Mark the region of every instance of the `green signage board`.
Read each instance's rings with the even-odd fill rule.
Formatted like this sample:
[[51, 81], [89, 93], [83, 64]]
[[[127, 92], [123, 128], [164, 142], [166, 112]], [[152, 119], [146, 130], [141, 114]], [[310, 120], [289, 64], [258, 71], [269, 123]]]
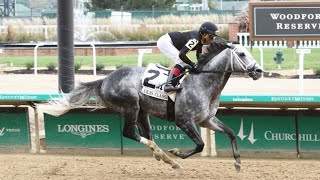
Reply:
[[[265, 110], [256, 111], [245, 110], [241, 110], [234, 112], [231, 110], [226, 110], [222, 113], [219, 113], [218, 118], [233, 130], [236, 136], [238, 144], [240, 150], [261, 150], [265, 151], [272, 150], [289, 150], [295, 151], [296, 147], [295, 132], [295, 120], [294, 115], [290, 115], [287, 111], [279, 114], [279, 111]], [[226, 149], [231, 150], [231, 146], [230, 141], [225, 134], [217, 133], [215, 137], [217, 150]]]
[[29, 122], [27, 114], [27, 108], [0, 108], [0, 147], [15, 147], [30, 148]]
[[45, 120], [46, 142], [47, 147], [70, 147], [93, 148], [110, 148], [121, 149], [120, 124], [120, 114], [112, 113], [102, 113], [98, 111], [89, 112], [85, 110], [78, 110], [78, 112], [70, 112], [66, 114], [59, 117], [54, 117], [49, 115], [45, 115]]
[[320, 149], [320, 112], [318, 111], [313, 111], [309, 110], [311, 111], [306, 111], [298, 113], [298, 118], [299, 134], [300, 150], [303, 151], [312, 151], [316, 150], [319, 151]]
[[[171, 122], [163, 120], [150, 116], [151, 130], [153, 137], [154, 140], [158, 146], [162, 149], [170, 149], [174, 148], [185, 149], [191, 149], [196, 147], [195, 143], [191, 140], [189, 138], [181, 129], [176, 126], [174, 122]], [[144, 145], [140, 143], [124, 137], [123, 142], [123, 148], [126, 149], [145, 149], [148, 148]], [[200, 132], [200, 128], [198, 126], [198, 132]]]

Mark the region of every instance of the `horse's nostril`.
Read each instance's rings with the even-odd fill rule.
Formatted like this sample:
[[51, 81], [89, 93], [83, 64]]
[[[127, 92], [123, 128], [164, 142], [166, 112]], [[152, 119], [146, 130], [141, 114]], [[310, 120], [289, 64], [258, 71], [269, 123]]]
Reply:
[[255, 72], [262, 73], [263, 72], [262, 69], [256, 69]]

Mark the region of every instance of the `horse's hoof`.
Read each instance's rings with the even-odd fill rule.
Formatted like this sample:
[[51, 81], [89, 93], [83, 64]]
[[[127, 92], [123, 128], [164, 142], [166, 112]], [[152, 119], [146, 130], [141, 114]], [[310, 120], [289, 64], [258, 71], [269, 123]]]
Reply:
[[161, 157], [159, 156], [154, 156], [157, 161], [160, 161], [161, 159]]
[[162, 158], [162, 156], [160, 152], [154, 152], [153, 155], [154, 156], [156, 160], [160, 161]]
[[177, 148], [172, 149], [168, 150], [170, 153], [176, 156], [180, 156], [180, 150]]
[[172, 168], [178, 170], [178, 169], [182, 169], [181, 165], [177, 163], [173, 165]]
[[154, 155], [155, 159], [159, 161], [161, 160], [161, 157], [156, 155]]
[[235, 169], [238, 171], [236, 172], [240, 172], [241, 166], [241, 164], [236, 162], [235, 164], [234, 162]]

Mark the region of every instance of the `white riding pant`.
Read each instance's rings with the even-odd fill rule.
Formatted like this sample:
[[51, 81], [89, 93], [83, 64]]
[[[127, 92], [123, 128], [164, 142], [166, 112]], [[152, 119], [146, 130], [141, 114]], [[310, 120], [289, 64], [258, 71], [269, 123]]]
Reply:
[[157, 44], [158, 49], [166, 56], [172, 60], [175, 64], [180, 64], [183, 68], [186, 64], [179, 58], [179, 55], [180, 51], [174, 46], [170, 36], [168, 35], [170, 34], [165, 34], [158, 39]]

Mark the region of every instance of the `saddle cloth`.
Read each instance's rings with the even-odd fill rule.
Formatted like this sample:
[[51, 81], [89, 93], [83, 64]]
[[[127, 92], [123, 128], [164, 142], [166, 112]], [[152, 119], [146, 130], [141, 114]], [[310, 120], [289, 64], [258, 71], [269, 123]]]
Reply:
[[163, 91], [163, 87], [164, 87], [167, 80], [170, 69], [160, 65], [161, 64], [156, 64], [150, 63], [147, 67], [142, 78], [142, 84], [143, 86], [141, 92], [146, 95], [156, 98], [164, 100], [168, 100], [168, 95], [167, 93]]

